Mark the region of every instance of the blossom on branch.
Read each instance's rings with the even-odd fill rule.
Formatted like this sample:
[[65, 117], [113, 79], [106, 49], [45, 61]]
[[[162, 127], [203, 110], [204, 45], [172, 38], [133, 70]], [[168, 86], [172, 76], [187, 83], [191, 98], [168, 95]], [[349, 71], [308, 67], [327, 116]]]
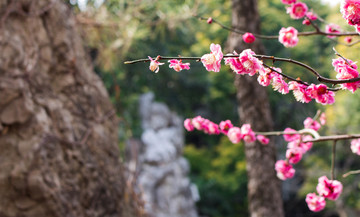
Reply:
[[[277, 91], [282, 94], [286, 94], [289, 93], [289, 88], [288, 84], [284, 81], [282, 75], [275, 73], [273, 79], [272, 78], [272, 83], [273, 89]], [[276, 68], [277, 71], [281, 72], [281, 70], [280, 68]]]
[[283, 44], [286, 47], [293, 47], [297, 45], [298, 41], [298, 35], [297, 37], [298, 31], [293, 27], [291, 27], [285, 28], [283, 26], [279, 32], [279, 42]]
[[294, 81], [290, 81], [289, 84], [289, 90], [292, 90], [293, 92], [293, 94], [296, 100], [303, 103], [308, 103], [312, 100], [308, 94], [307, 90], [306, 92], [307, 86], [298, 82]]
[[269, 143], [270, 139], [262, 135], [257, 135], [256, 138], [258, 141], [264, 145], [267, 145]]
[[174, 70], [178, 72], [184, 69], [185, 69], [189, 70], [190, 68], [190, 63], [182, 63], [182, 60], [173, 59], [168, 61], [170, 63], [169, 68], [173, 68]]
[[282, 180], [285, 180], [293, 177], [295, 173], [295, 169], [293, 168], [291, 164], [284, 160], [278, 160], [275, 165], [275, 169], [277, 173], [277, 177]]
[[[233, 58], [225, 58], [224, 61], [225, 59], [225, 64], [230, 66], [231, 69], [237, 74], [246, 74], [246, 72], [239, 58], [237, 57]], [[238, 55], [237, 52], [234, 51], [233, 53], [234, 55]], [[229, 55], [231, 55], [230, 53]]]
[[343, 17], [347, 22], [350, 25], [359, 25], [360, 23], [360, 0], [342, 0], [340, 7], [340, 12], [341, 12]]
[[322, 196], [330, 200], [335, 200], [339, 197], [342, 192], [343, 187], [341, 183], [339, 181], [335, 180], [330, 180], [325, 176], [323, 176], [319, 178], [318, 182], [319, 182], [316, 188], [318, 193]]
[[158, 73], [159, 69], [159, 66], [165, 64], [163, 63], [158, 62], [159, 55], [154, 61], [149, 55], [148, 57], [150, 60], [150, 64], [149, 69], [154, 72], [157, 73]]
[[251, 49], [246, 49], [241, 52], [239, 56], [240, 61], [246, 74], [248, 74], [251, 76], [255, 75], [258, 71], [263, 69], [262, 61], [252, 55], [255, 55], [255, 51], [254, 53]]
[[301, 2], [296, 2], [298, 3], [295, 3], [289, 7], [287, 9], [287, 13], [289, 13], [291, 18], [296, 19], [300, 19], [304, 17], [308, 10], [308, 8], [306, 4]]
[[230, 141], [235, 144], [239, 143], [243, 137], [243, 135], [241, 133], [241, 129], [238, 127], [233, 127], [228, 131], [227, 135]]
[[241, 134], [243, 135], [243, 139], [246, 143], [250, 143], [255, 141], [256, 139], [256, 138], [255, 134], [251, 128], [250, 124], [243, 124], [241, 128]]
[[[332, 65], [333, 65], [335, 70], [338, 74], [336, 76], [337, 79], [341, 80], [357, 78], [359, 77], [359, 73], [357, 70], [357, 65], [351, 60], [349, 59], [348, 58], [346, 62], [343, 58], [338, 57], [340, 58], [334, 59], [333, 58]], [[347, 89], [354, 93], [359, 87], [360, 85], [360, 81], [355, 82], [341, 84], [342, 89]]]
[[[339, 25], [333, 24], [328, 24], [327, 26], [326, 24], [325, 31], [327, 33], [340, 33], [341, 28], [340, 27]], [[334, 38], [337, 36], [333, 36], [329, 35], [326, 37], [330, 38]]]
[[221, 50], [221, 46], [217, 44], [213, 44], [213, 42], [210, 46], [210, 48], [211, 52], [208, 54], [206, 54], [201, 57], [201, 61], [205, 67], [207, 71], [211, 71], [218, 72], [220, 71], [221, 63], [222, 57], [223, 59], [223, 54]]
[[194, 125], [193, 127], [192, 120], [188, 118], [184, 121], [184, 126], [187, 131], [193, 131], [194, 129]]
[[271, 82], [273, 77], [274, 77], [276, 73], [271, 70], [272, 69], [266, 68], [262, 68], [264, 69], [259, 70], [259, 74], [258, 79], [257, 79], [260, 85], [265, 86], [269, 86]]
[[291, 148], [286, 151], [286, 157], [289, 161], [289, 163], [295, 164], [299, 162], [302, 158], [303, 151], [299, 148], [295, 147], [296, 148]]
[[321, 127], [320, 123], [319, 123], [315, 120], [310, 117], [308, 117], [304, 120], [303, 125], [304, 123], [304, 128], [316, 130], [314, 131], [318, 131]]
[[227, 121], [221, 121], [219, 125], [220, 129], [220, 130], [223, 134], [227, 135], [227, 134], [229, 130], [230, 129], [234, 126], [233, 125], [230, 120], [225, 120]]
[[291, 128], [286, 128], [284, 131], [284, 133], [292, 133], [290, 134], [284, 134], [283, 136], [285, 140], [285, 141], [289, 142], [297, 140], [300, 140], [301, 136], [300, 138], [300, 134], [297, 133], [297, 131]]
[[316, 84], [311, 84], [307, 89], [308, 93], [310, 97], [316, 100], [316, 102], [323, 104], [323, 105], [328, 104], [333, 104], [335, 101], [334, 95], [335, 97], [335, 95], [333, 91], [329, 91], [326, 85], [322, 84], [314, 85]]
[[314, 212], [318, 212], [324, 209], [326, 205], [326, 202], [324, 197], [316, 195], [315, 193], [308, 193], [305, 200], [310, 210]]

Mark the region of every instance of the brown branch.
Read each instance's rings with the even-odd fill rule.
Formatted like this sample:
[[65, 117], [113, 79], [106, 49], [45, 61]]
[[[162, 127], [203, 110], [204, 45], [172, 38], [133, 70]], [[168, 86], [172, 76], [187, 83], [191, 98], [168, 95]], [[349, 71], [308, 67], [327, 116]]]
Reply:
[[336, 149], [336, 144], [337, 140], [334, 140], [333, 142], [332, 149], [332, 153], [331, 168], [331, 179], [334, 180], [335, 180], [335, 165]]
[[343, 173], [343, 178], [345, 178], [350, 175], [359, 174], [360, 174], [360, 170], [353, 170], [355, 171], [350, 171], [344, 174]]

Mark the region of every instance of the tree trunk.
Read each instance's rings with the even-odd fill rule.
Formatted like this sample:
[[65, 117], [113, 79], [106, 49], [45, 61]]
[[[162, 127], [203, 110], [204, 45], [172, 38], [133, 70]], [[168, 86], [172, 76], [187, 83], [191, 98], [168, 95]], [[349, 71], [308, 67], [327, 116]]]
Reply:
[[50, 216], [54, 217], [131, 216], [139, 216], [141, 205], [136, 203], [136, 196], [125, 183], [124, 170], [120, 163], [117, 142], [117, 126], [116, 115], [103, 84], [93, 71], [82, 46], [82, 42], [76, 31], [75, 20], [70, 8], [61, 0], [0, 0], [0, 7], [0, 164], [0, 216]]
[[[248, 185], [248, 190], [249, 210], [252, 217], [280, 217], [284, 216], [280, 182], [277, 178], [274, 168], [276, 157], [276, 151], [274, 142], [270, 142], [266, 147], [258, 142], [249, 144], [245, 144], [245, 150], [247, 163]], [[249, 123], [254, 131], [267, 131], [272, 130], [272, 121], [268, 97], [266, 89], [259, 85], [255, 77], [236, 75], [235, 79], [235, 83], [237, 90], [238, 112], [240, 117], [241, 123]], [[257, 7], [257, 0], [232, 0], [232, 26], [236, 28], [250, 32], [256, 33], [260, 33], [260, 19]], [[227, 48], [229, 52], [235, 50], [239, 53], [245, 49], [250, 48], [256, 53], [263, 53], [264, 49], [258, 38], [253, 44], [245, 44], [239, 34], [231, 33], [228, 39], [228, 44]]]

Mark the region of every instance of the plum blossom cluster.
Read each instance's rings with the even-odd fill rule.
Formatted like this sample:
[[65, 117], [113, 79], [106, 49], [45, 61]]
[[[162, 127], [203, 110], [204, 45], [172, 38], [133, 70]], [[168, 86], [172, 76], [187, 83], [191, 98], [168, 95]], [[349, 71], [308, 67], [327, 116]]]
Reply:
[[[336, 78], [340, 80], [351, 79], [360, 77], [359, 76], [359, 72], [357, 71], [357, 67], [356, 63], [351, 60], [342, 58], [338, 57], [340, 58], [334, 59], [333, 58], [332, 64], [334, 67], [334, 69], [337, 73]], [[342, 89], [347, 89], [351, 91], [353, 94], [360, 86], [360, 81], [355, 82], [341, 84]]]
[[269, 139], [262, 135], [256, 135], [249, 124], [243, 124], [240, 128], [233, 125], [230, 120], [221, 121], [219, 124], [213, 122], [200, 116], [197, 116], [191, 119], [189, 118], [184, 121], [184, 126], [187, 131], [191, 131], [196, 130], [202, 131], [207, 134], [214, 135], [223, 134], [227, 136], [231, 142], [235, 144], [243, 141], [247, 143], [253, 142], [257, 140], [261, 143], [265, 145], [269, 143]]
[[340, 8], [340, 12], [341, 12], [343, 17], [347, 22], [350, 25], [354, 26], [356, 30], [356, 31], [360, 33], [360, 0], [342, 0], [341, 3]]
[[[307, 85], [294, 81], [286, 82], [281, 74], [281, 68], [272, 68], [272, 69], [264, 67], [263, 63], [258, 58], [254, 57], [255, 53], [251, 49], [246, 49], [239, 54], [239, 57], [233, 57], [225, 58], [225, 64], [230, 66], [230, 68], [237, 74], [246, 75], [252, 76], [258, 73], [258, 81], [260, 85], [265, 86], [269, 86], [271, 83], [274, 89], [274, 90], [286, 95], [290, 91], [288, 90], [292, 90], [294, 96], [297, 101], [304, 103], [309, 103], [313, 98], [317, 102], [323, 104], [333, 104], [335, 101], [334, 97], [335, 95], [333, 91], [328, 90], [327, 86], [323, 84], [314, 85], [316, 84]], [[238, 55], [234, 50], [234, 55]]]
[[307, 194], [306, 199], [305, 199], [308, 206], [311, 211], [318, 212], [324, 209], [326, 205], [326, 203], [325, 199], [333, 200], [337, 200], [340, 195], [342, 192], [343, 187], [341, 183], [342, 182], [340, 182], [336, 180], [330, 180], [325, 176], [323, 176], [318, 179], [318, 184], [316, 188], [318, 195], [315, 193], [311, 193]]
[[[278, 160], [275, 165], [275, 169], [277, 173], [277, 177], [282, 180], [285, 180], [293, 177], [295, 173], [295, 170], [292, 165], [298, 163], [302, 159], [303, 155], [311, 149], [313, 144], [312, 142], [306, 142], [306, 140], [312, 139], [312, 136], [299, 134], [296, 130], [287, 127], [284, 131], [284, 139], [289, 143], [287, 144], [286, 159], [284, 160]], [[325, 125], [326, 121], [325, 113], [322, 113], [320, 117], [320, 123], [312, 118], [309, 117], [304, 120], [304, 129], [311, 129], [317, 131], [320, 129], [321, 125]]]

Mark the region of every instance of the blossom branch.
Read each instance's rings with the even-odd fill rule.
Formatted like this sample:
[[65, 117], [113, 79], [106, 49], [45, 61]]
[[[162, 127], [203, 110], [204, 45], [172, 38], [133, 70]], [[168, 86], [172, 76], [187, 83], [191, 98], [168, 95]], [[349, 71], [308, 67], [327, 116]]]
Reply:
[[[315, 29], [315, 31], [300, 32], [299, 31], [298, 36], [310, 36], [315, 35], [334, 36], [338, 37], [341, 36], [359, 36], [359, 33], [355, 32], [347, 32], [333, 33], [321, 31], [315, 24], [312, 24], [312, 25]], [[247, 32], [242, 30], [241, 30], [230, 27], [224, 25], [218, 21], [212, 18], [212, 22], [217, 24], [218, 25], [222, 28], [229, 31], [240, 34], [244, 34]], [[278, 39], [279, 37], [279, 35], [264, 35], [253, 33], [251, 33], [255, 36], [259, 38], [266, 39]], [[202, 17], [197, 15], [193, 15], [198, 18], [200, 19], [198, 20], [208, 20], [208, 18]]]

